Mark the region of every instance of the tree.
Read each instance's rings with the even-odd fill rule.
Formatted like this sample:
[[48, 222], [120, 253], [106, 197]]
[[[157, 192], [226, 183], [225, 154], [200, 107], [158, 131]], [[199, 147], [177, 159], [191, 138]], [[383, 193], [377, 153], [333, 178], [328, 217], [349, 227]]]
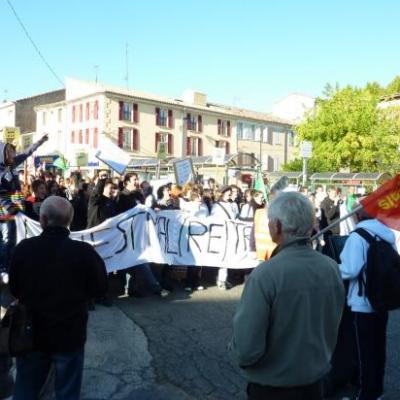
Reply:
[[385, 94], [388, 95], [396, 94], [400, 93], [400, 76], [398, 75], [388, 84], [385, 90]]
[[[315, 167], [320, 171], [330, 171], [334, 172], [344, 168], [353, 172], [372, 171], [388, 169], [389, 163], [398, 159], [398, 151], [400, 128], [398, 118], [394, 118], [393, 112], [377, 108], [380, 96], [379, 84], [372, 83], [363, 88], [357, 88], [349, 86], [342, 89], [338, 87], [327, 86], [324, 93], [326, 98], [317, 99], [315, 112], [309, 115], [305, 121], [296, 128], [300, 141], [307, 140], [313, 142], [313, 156], [309, 162], [310, 169]], [[299, 160], [289, 164], [285, 168], [298, 167]]]

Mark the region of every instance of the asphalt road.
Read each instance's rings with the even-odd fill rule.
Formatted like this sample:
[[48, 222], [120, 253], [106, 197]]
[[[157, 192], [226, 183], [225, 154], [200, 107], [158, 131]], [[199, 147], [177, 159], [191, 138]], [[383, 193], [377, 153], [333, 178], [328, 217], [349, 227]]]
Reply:
[[[88, 343], [86, 349], [86, 362], [83, 386], [83, 400], [119, 399], [124, 400], [179, 400], [202, 399], [216, 400], [233, 399], [245, 399], [245, 381], [239, 369], [228, 353], [227, 346], [231, 336], [231, 322], [234, 311], [241, 294], [242, 286], [238, 286], [229, 291], [221, 291], [214, 287], [209, 288], [202, 292], [195, 292], [189, 295], [181, 289], [177, 289], [166, 298], [152, 296], [144, 298], [119, 298], [113, 308], [98, 307], [90, 316]], [[400, 312], [391, 313], [388, 335], [388, 353], [385, 400], [400, 400], [399, 350], [400, 344]], [[350, 389], [329, 400], [342, 399], [353, 394]]]

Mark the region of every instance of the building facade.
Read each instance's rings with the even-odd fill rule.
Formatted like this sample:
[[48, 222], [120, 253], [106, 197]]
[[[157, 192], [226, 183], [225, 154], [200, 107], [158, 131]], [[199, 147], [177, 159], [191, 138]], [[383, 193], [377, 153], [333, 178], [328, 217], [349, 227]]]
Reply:
[[[68, 78], [66, 81], [65, 90], [54, 92], [55, 101], [46, 103], [40, 102], [33, 108], [36, 115], [34, 122], [36, 137], [32, 137], [32, 142], [45, 133], [49, 134], [50, 140], [38, 150], [38, 155], [64, 154], [72, 167], [79, 166], [85, 170], [102, 167], [95, 155], [105, 137], [128, 153], [134, 159], [156, 159], [162, 142], [167, 158], [181, 158], [190, 156], [200, 158], [213, 155], [217, 148], [222, 149], [227, 156], [246, 153], [254, 157], [256, 164], [262, 164], [264, 170], [271, 171], [279, 170], [280, 166], [294, 157], [295, 150], [292, 127], [288, 121], [271, 115], [208, 102], [206, 94], [192, 91], [186, 91], [181, 99], [174, 99]], [[10, 108], [4, 108], [6, 115], [11, 116]]]

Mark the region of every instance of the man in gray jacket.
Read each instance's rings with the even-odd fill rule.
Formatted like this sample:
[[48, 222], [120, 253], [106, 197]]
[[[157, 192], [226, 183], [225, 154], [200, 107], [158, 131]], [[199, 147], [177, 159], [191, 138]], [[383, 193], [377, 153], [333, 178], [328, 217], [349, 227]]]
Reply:
[[318, 400], [322, 399], [321, 380], [330, 368], [330, 361], [336, 342], [338, 329], [344, 304], [344, 288], [336, 262], [312, 249], [309, 241], [315, 218], [313, 207], [307, 198], [297, 192], [280, 193], [270, 204], [268, 212], [270, 233], [273, 240], [278, 246], [270, 260], [259, 265], [251, 274], [245, 287], [233, 321], [233, 334], [231, 349], [246, 377], [249, 383], [247, 388], [249, 400], [267, 399], [272, 400], [297, 399]]

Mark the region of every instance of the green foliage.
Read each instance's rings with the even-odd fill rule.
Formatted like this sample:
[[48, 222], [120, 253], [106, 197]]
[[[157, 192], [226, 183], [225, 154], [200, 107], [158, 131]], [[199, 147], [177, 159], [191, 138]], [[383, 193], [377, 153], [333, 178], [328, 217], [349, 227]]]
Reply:
[[[325, 98], [318, 99], [314, 113], [308, 115], [307, 119], [296, 128], [300, 141], [307, 140], [313, 142], [313, 156], [308, 165], [310, 171], [330, 171], [334, 172], [344, 168], [354, 172], [386, 170], [395, 169], [400, 161], [398, 149], [400, 134], [400, 113], [391, 109], [383, 110], [376, 107], [384, 90], [377, 83], [373, 82], [362, 88], [348, 86], [343, 88], [327, 86], [324, 92]], [[296, 160], [284, 166], [289, 170], [298, 170], [300, 160]]]
[[385, 94], [388, 95], [390, 95], [400, 93], [400, 76], [396, 76], [388, 85], [385, 90]]

